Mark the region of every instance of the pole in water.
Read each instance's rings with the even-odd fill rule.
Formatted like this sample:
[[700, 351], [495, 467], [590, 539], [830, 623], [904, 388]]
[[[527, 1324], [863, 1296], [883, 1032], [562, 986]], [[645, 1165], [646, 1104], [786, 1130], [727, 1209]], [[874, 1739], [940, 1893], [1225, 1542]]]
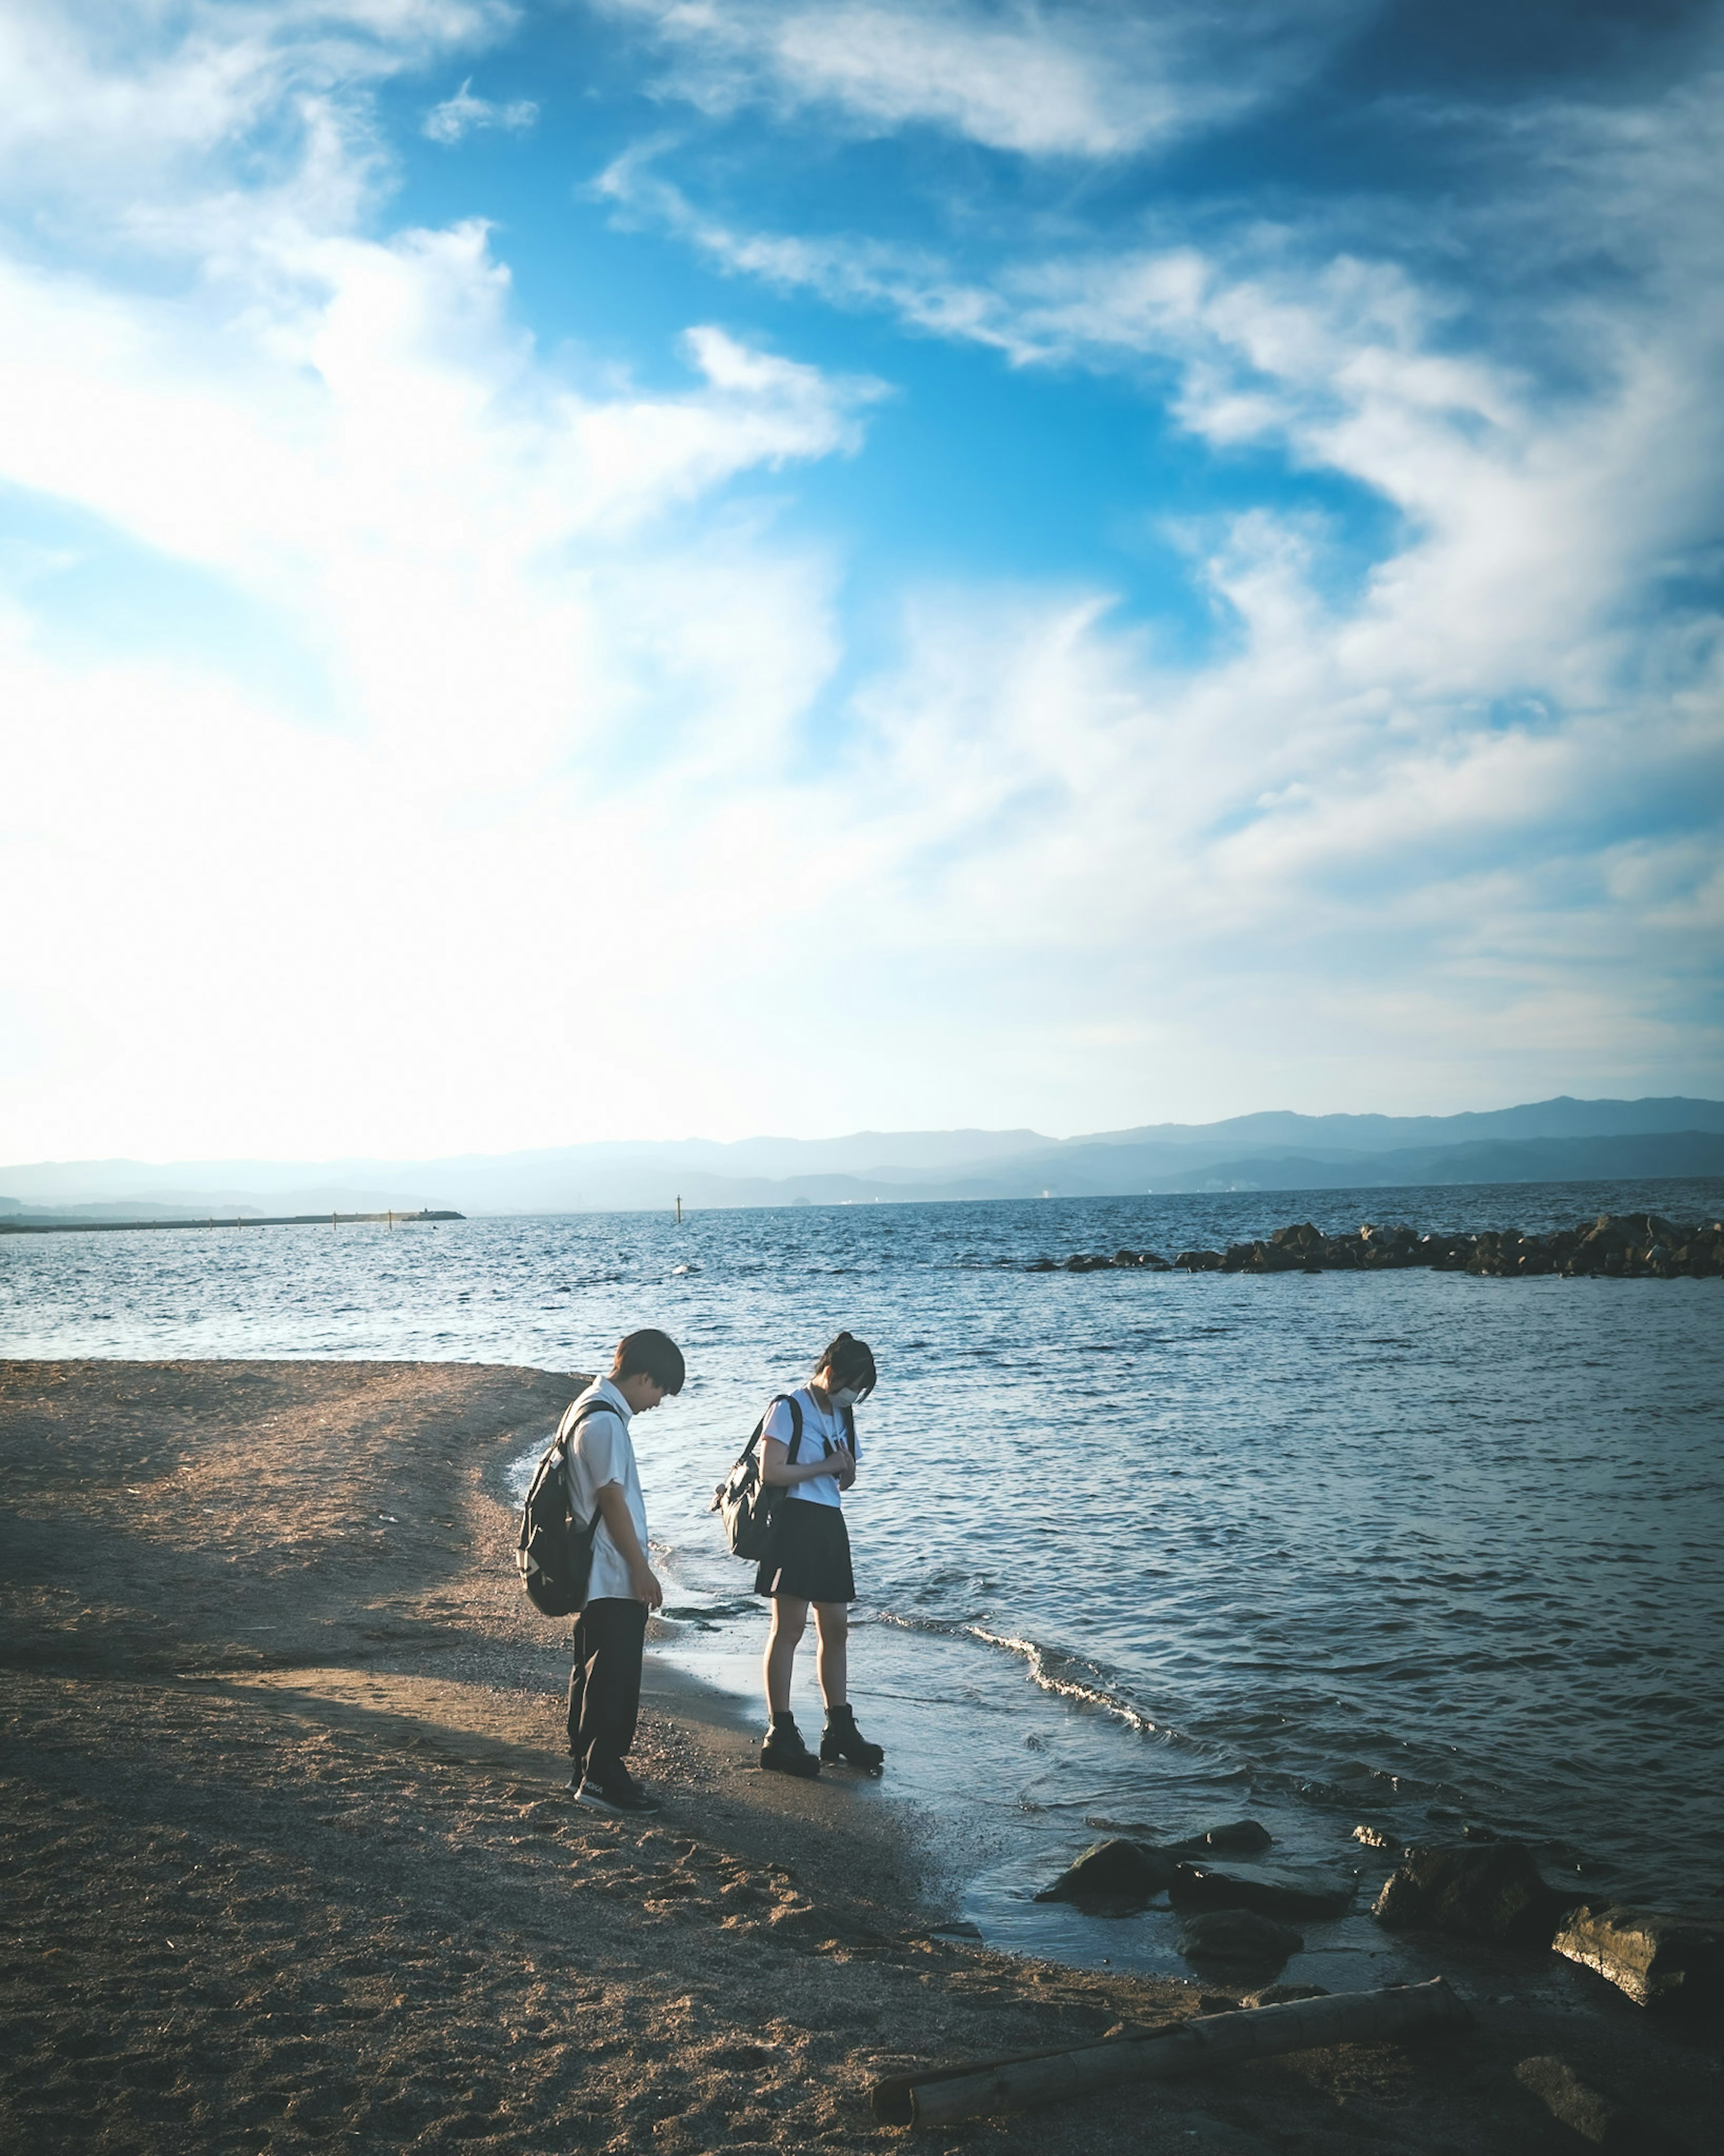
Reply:
[[680, 1224], [682, 1221], [682, 1209], [680, 1194], [675, 1198], [675, 1220], [677, 1224]]

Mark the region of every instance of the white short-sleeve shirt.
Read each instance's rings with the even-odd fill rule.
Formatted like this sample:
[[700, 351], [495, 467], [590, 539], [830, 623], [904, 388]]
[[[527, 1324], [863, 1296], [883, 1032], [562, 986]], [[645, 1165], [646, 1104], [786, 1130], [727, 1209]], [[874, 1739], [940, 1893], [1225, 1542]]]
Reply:
[[[849, 1443], [849, 1430], [840, 1409], [823, 1410], [816, 1403], [808, 1385], [794, 1388], [793, 1394], [803, 1414], [803, 1435], [798, 1463]], [[835, 1474], [813, 1477], [789, 1487], [784, 1494], [788, 1499], [824, 1504], [841, 1509], [841, 1494]], [[762, 1436], [777, 1439], [788, 1451], [793, 1438], [793, 1421], [788, 1399], [776, 1400], [765, 1419]]]
[[[570, 1502], [577, 1523], [584, 1525], [596, 1512], [598, 1491], [609, 1483], [620, 1486], [643, 1553], [648, 1549], [648, 1533], [644, 1501], [629, 1428], [632, 1414], [625, 1400], [609, 1379], [600, 1378], [573, 1403], [575, 1408], [597, 1396], [612, 1411], [589, 1414], [577, 1429], [567, 1455]], [[627, 1564], [602, 1521], [594, 1537], [587, 1599], [636, 1599]]]

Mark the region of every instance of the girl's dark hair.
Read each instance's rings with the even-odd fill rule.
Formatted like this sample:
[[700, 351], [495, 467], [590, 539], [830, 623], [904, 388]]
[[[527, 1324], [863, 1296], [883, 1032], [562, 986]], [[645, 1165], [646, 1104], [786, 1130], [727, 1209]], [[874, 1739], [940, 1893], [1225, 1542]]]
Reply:
[[869, 1344], [844, 1332], [839, 1334], [817, 1359], [814, 1370], [828, 1369], [838, 1388], [851, 1388], [864, 1396], [873, 1390], [877, 1382], [875, 1358]]
[[639, 1373], [646, 1375], [672, 1396], [681, 1392], [685, 1375], [685, 1360], [675, 1343], [663, 1332], [655, 1328], [644, 1328], [627, 1335], [618, 1344], [613, 1372], [613, 1378], [624, 1378]]

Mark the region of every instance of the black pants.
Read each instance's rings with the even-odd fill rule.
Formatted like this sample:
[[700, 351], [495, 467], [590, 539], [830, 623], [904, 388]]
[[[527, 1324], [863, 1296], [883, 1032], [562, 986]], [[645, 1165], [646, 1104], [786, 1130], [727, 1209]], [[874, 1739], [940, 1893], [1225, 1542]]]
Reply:
[[604, 1598], [588, 1602], [575, 1623], [573, 1639], [573, 1661], [569, 1684], [567, 1719], [570, 1752], [578, 1767], [600, 1776], [607, 1766], [622, 1762], [631, 1748], [637, 1722], [647, 1610], [645, 1604], [629, 1599]]

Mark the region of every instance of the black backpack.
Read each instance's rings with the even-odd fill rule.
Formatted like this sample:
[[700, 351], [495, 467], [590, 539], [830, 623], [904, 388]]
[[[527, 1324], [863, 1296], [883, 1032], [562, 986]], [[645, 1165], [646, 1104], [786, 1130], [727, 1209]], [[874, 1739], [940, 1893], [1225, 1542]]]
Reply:
[[571, 1404], [538, 1466], [523, 1506], [516, 1561], [524, 1590], [536, 1608], [548, 1616], [561, 1617], [577, 1613], [584, 1604], [591, 1568], [593, 1542], [601, 1517], [596, 1507], [592, 1520], [581, 1526], [572, 1517], [568, 1473], [570, 1449], [578, 1425], [594, 1412], [616, 1413], [613, 1404], [595, 1395]]
[[[717, 1486], [710, 1510], [721, 1513], [730, 1549], [735, 1556], [754, 1562], [764, 1558], [771, 1553], [779, 1501], [784, 1494], [783, 1486], [767, 1486], [761, 1478], [758, 1451], [766, 1416], [762, 1416], [726, 1478]], [[777, 1395], [770, 1404], [767, 1412], [782, 1399], [791, 1410], [793, 1435], [788, 1458], [793, 1465], [798, 1460], [804, 1422], [800, 1405], [792, 1395]]]

